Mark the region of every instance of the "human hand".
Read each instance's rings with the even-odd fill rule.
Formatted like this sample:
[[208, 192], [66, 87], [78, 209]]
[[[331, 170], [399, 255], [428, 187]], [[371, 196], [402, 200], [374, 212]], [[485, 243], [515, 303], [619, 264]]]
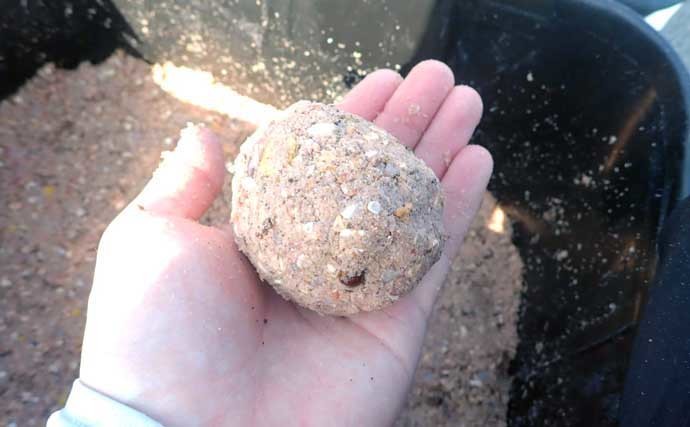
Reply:
[[454, 86], [453, 74], [444, 64], [430, 60], [416, 66], [404, 81], [394, 71], [373, 72], [349, 93], [338, 107], [372, 121], [393, 134], [428, 164], [441, 179], [446, 201], [443, 220], [450, 236], [441, 258], [413, 292], [384, 310], [343, 318], [325, 317], [287, 302], [261, 281], [245, 258], [238, 252], [229, 226], [220, 230], [196, 222], [220, 192], [224, 177], [224, 158], [219, 144], [207, 130], [186, 130], [175, 151], [164, 161], [140, 195], [112, 222], [101, 239], [88, 311], [80, 375], [82, 383], [134, 408], [167, 425], [390, 425], [402, 407], [418, 360], [428, 318], [451, 263], [478, 208], [491, 173], [492, 159], [485, 149], [467, 144], [481, 116], [482, 105], [478, 94], [468, 87]]

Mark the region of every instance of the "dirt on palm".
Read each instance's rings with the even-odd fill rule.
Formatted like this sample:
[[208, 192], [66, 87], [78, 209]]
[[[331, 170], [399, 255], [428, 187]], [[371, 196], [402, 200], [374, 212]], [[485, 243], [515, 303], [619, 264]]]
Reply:
[[[228, 161], [234, 157], [242, 141], [255, 129], [253, 124], [182, 102], [155, 85], [150, 65], [118, 52], [101, 65], [84, 64], [72, 71], [46, 66], [15, 95], [0, 102], [0, 202], [4, 208], [0, 210], [0, 424], [10, 426], [43, 425], [48, 414], [64, 404], [71, 383], [78, 374], [79, 357], [88, 296], [99, 236], [108, 223], [141, 188], [157, 165], [162, 151], [173, 148], [180, 129], [188, 122], [203, 123], [220, 135]], [[455, 425], [504, 425], [510, 379], [506, 371], [517, 343], [516, 325], [522, 264], [510, 237], [509, 225], [502, 221], [503, 231], [486, 225], [496, 220], [496, 204], [488, 197], [454, 266], [431, 321], [423, 355], [408, 402], [396, 425], [400, 426]], [[223, 198], [219, 198], [202, 221], [211, 224], [228, 223], [229, 178]]]

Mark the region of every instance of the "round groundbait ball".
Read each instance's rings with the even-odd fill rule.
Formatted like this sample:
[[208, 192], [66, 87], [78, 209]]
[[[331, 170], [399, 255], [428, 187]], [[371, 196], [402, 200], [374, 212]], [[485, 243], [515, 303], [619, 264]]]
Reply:
[[362, 118], [343, 112], [333, 106], [302, 101], [290, 107], [271, 122], [257, 130], [242, 146], [235, 162], [232, 186], [232, 222], [238, 246], [249, 258], [262, 278], [286, 299], [323, 314], [347, 315], [384, 308], [412, 290], [440, 256], [445, 239], [442, 222], [443, 199], [440, 184], [432, 170], [388, 133]]

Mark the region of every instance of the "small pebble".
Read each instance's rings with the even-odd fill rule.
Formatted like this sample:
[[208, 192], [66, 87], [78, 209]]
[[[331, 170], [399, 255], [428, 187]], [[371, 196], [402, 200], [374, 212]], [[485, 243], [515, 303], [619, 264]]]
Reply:
[[380, 136], [376, 133], [372, 132], [364, 135], [364, 138], [369, 141], [376, 141], [380, 139]]
[[398, 218], [402, 220], [408, 220], [413, 207], [411, 203], [406, 203], [406, 204], [399, 208], [394, 211], [394, 215]]
[[52, 197], [55, 192], [55, 187], [48, 185], [47, 185], [42, 188], [42, 192], [44, 197], [48, 198]]
[[353, 204], [346, 207], [346, 208], [341, 211], [341, 216], [345, 219], [351, 219], [354, 215], [358, 207], [357, 204]]
[[234, 167], [234, 162], [232, 161], [228, 161], [226, 164], [226, 168], [227, 172], [231, 175], [234, 175], [235, 170]]
[[469, 385], [473, 387], [477, 387], [478, 388], [483, 387], [483, 382], [479, 379], [475, 377], [474, 377], [469, 381]]
[[566, 250], [562, 250], [558, 252], [557, 252], [555, 257], [557, 261], [562, 261], [567, 258], [568, 258], [568, 251]]
[[400, 171], [399, 170], [395, 165], [391, 163], [387, 163], [385, 167], [383, 172], [385, 176], [389, 177], [393, 177], [399, 175]]
[[318, 123], [313, 125], [306, 130], [308, 134], [313, 137], [326, 137], [330, 136], [334, 134], [336, 129], [336, 125], [332, 123]]
[[375, 215], [377, 215], [381, 212], [382, 208], [381, 204], [377, 201], [373, 200], [375, 201], [370, 201], [367, 205], [367, 207], [368, 211]]
[[350, 196], [354, 195], [354, 191], [353, 190], [349, 185], [344, 183], [345, 184], [341, 184], [340, 188], [344, 195]]

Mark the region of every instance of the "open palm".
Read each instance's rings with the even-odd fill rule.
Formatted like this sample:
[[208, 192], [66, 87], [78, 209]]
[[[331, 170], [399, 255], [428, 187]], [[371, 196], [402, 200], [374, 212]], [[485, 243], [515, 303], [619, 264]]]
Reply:
[[144, 190], [109, 226], [100, 243], [82, 355], [81, 381], [88, 386], [137, 409], [167, 425], [390, 425], [402, 406], [417, 363], [430, 310], [466, 231], [476, 211], [492, 170], [491, 156], [482, 148], [466, 145], [481, 116], [481, 99], [471, 88], [455, 86], [451, 70], [437, 61], [426, 61], [415, 67], [404, 81], [395, 72], [383, 70], [371, 74], [349, 93], [339, 107], [379, 124], [416, 152], [441, 178], [446, 200], [444, 222], [450, 237], [442, 257], [413, 292], [385, 310], [346, 318], [324, 317], [285, 301], [258, 279], [252, 267], [236, 249], [231, 231], [204, 226], [196, 222], [219, 193], [224, 179], [224, 160], [220, 146], [209, 132], [197, 129], [185, 130], [176, 150], [168, 156]]

